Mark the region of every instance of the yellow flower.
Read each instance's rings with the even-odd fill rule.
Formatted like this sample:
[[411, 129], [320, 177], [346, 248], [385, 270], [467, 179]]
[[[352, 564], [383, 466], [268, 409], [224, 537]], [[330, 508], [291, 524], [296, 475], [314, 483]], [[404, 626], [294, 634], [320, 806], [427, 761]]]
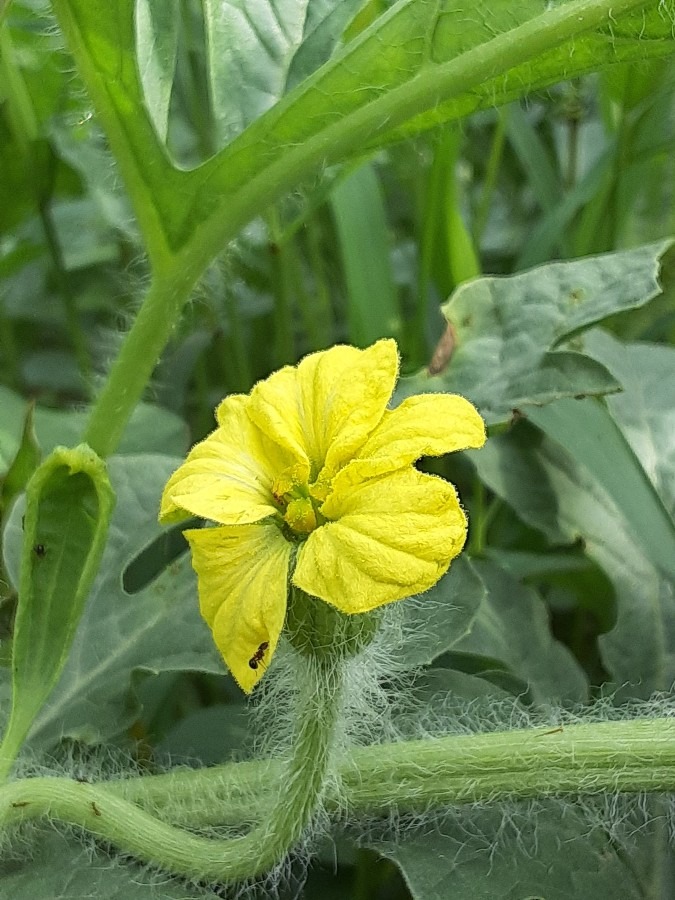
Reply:
[[485, 439], [484, 423], [472, 405], [460, 396], [444, 394], [419, 395], [405, 400], [394, 410], [387, 409], [398, 374], [398, 353], [394, 340], [380, 340], [365, 351], [343, 345], [307, 356], [295, 367], [287, 366], [256, 385], [249, 395], [229, 395], [217, 409], [217, 430], [196, 446], [165, 486], [159, 519], [172, 523], [193, 514], [218, 524], [186, 531], [198, 580], [201, 611], [232, 674], [245, 692], [250, 692], [271, 659], [284, 624], [289, 583], [346, 613], [357, 614], [429, 589], [444, 574], [465, 543], [467, 523], [453, 486], [440, 478], [419, 472], [413, 465], [420, 457], [482, 446]]

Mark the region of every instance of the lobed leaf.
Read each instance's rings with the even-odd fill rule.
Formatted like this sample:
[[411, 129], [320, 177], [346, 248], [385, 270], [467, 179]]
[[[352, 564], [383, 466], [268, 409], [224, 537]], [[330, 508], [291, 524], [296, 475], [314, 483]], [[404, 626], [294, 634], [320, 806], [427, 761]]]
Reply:
[[210, 95], [219, 146], [226, 145], [277, 102], [289, 91], [326, 62], [338, 43], [349, 20], [362, 4], [362, 0], [237, 0], [225, 4], [214, 0], [203, 0], [207, 51], [207, 60]]
[[[634, 344], [622, 345], [607, 335], [595, 332], [584, 341], [587, 351], [606, 364], [623, 385], [623, 393], [607, 399], [608, 411], [624, 440], [632, 446], [630, 454], [618, 439], [594, 441], [594, 433], [582, 434], [588, 427], [583, 404], [575, 426], [568, 400], [565, 421], [579, 440], [562, 444], [549, 436], [534, 444], [526, 428], [492, 438], [480, 453], [469, 453], [482, 479], [497, 494], [507, 500], [526, 523], [542, 530], [552, 543], [559, 544], [582, 540], [587, 554], [605, 570], [616, 592], [617, 613], [615, 625], [598, 639], [603, 662], [623, 694], [647, 697], [657, 690], [670, 690], [675, 678], [675, 639], [671, 625], [675, 615], [675, 579], [667, 555], [671, 537], [675, 471], [672, 434], [675, 404], [670, 387], [675, 379], [675, 351], [671, 348]], [[595, 410], [592, 423], [601, 423], [600, 437], [611, 432], [613, 425]], [[559, 438], [564, 437], [557, 426], [549, 431]], [[648, 478], [658, 501], [644, 483]]]
[[460, 286], [442, 309], [451, 329], [454, 348], [445, 369], [435, 376], [424, 371], [399, 382], [396, 399], [422, 392], [457, 392], [471, 399], [489, 424], [507, 421], [520, 407], [543, 405], [561, 397], [606, 393], [620, 389], [618, 383], [607, 369], [593, 357], [571, 349], [571, 337], [614, 312], [641, 307], [661, 292], [658, 280], [659, 262], [671, 243], [667, 241], [640, 248], [567, 262], [548, 264], [519, 275], [478, 279]]
[[588, 699], [588, 681], [581, 668], [565, 645], [555, 640], [551, 633], [547, 611], [542, 599], [535, 590], [519, 583], [517, 579], [495, 563], [486, 560], [474, 562], [474, 567], [485, 585], [486, 594], [467, 633], [452, 646], [453, 654], [469, 654], [475, 658], [474, 669], [484, 660], [482, 669], [489, 672], [496, 662], [523, 682], [535, 702], [582, 702]]
[[[135, 61], [134, 0], [119, 0], [113, 6], [103, 0], [54, 0], [54, 8], [103, 122], [126, 181], [155, 267], [164, 268], [188, 245], [194, 270], [188, 277], [196, 278], [207, 263], [248, 220], [326, 162], [335, 162], [487, 106], [508, 102], [530, 90], [620, 61], [666, 55], [673, 51], [673, 3], [648, 4], [639, 0], [575, 0], [551, 7], [539, 0], [515, 4], [502, 0], [480, 15], [446, 1], [401, 0], [251, 124], [221, 152], [194, 171], [178, 171], [168, 159], [143, 102], [143, 90]], [[246, 25], [247, 53], [269, 56], [257, 111], [283, 92], [283, 73], [293, 49], [310, 41], [299, 25], [287, 34], [273, 22], [276, 6], [266, 0], [258, 0]], [[225, 73], [222, 78], [213, 59], [211, 78], [222, 97], [226, 78], [229, 95], [255, 90], [251, 69], [230, 59], [223, 62]], [[336, 40], [332, 24], [307, 52], [309, 62], [298, 67], [298, 75], [308, 73]], [[302, 5], [295, 1], [288, 21], [298, 23]]]

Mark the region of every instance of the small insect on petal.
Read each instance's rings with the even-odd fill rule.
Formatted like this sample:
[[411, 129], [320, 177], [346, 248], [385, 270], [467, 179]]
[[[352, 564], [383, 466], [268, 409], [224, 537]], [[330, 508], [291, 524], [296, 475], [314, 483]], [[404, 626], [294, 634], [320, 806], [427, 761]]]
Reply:
[[265, 654], [269, 647], [269, 643], [266, 641], [261, 643], [256, 651], [249, 661], [249, 665], [251, 669], [256, 670], [261, 662], [263, 662]]

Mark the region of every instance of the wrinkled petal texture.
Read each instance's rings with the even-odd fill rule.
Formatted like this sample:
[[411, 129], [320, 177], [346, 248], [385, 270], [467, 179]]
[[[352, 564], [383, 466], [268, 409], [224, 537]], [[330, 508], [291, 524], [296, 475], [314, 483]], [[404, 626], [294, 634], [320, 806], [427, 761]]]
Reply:
[[172, 476], [164, 489], [159, 519], [164, 522], [180, 521], [190, 514], [223, 524], [232, 525], [257, 522], [277, 512], [272, 495], [272, 486], [275, 476], [292, 462], [290, 454], [271, 441], [255, 426], [247, 415], [248, 397], [233, 395], [224, 400], [218, 410], [219, 428], [192, 449], [186, 460]]
[[[214, 527], [184, 531], [192, 552], [192, 564], [197, 574], [201, 613], [212, 631], [215, 642], [233, 676], [244, 691], [249, 693], [263, 674], [274, 653], [284, 622], [286, 612], [288, 571], [290, 562], [291, 546], [274, 525], [254, 524], [254, 525]], [[261, 662], [255, 670], [249, 663], [263, 643], [269, 644]]]
[[350, 459], [381, 421], [394, 388], [398, 370], [398, 354], [394, 340], [381, 340], [365, 350], [340, 345], [305, 357], [296, 368], [286, 367], [253, 388], [249, 413], [252, 419], [268, 437], [301, 460], [310, 461], [313, 479], [323, 473], [329, 477]]
[[453, 486], [439, 478], [408, 468], [379, 478], [332, 493], [322, 506], [322, 513], [332, 520], [311, 533], [299, 552], [293, 582], [304, 591], [320, 598], [347, 613], [362, 613], [387, 603], [427, 590], [444, 574], [453, 558], [459, 554], [466, 540], [467, 523]]
[[358, 452], [358, 458], [349, 463], [336, 477], [334, 488], [339, 491], [348, 485], [354, 485], [365, 479], [395, 471], [413, 463], [423, 456], [439, 456], [450, 452], [483, 446], [486, 438], [484, 422], [474, 406], [462, 396], [446, 394], [427, 394], [407, 398], [394, 410], [386, 411], [380, 423]]

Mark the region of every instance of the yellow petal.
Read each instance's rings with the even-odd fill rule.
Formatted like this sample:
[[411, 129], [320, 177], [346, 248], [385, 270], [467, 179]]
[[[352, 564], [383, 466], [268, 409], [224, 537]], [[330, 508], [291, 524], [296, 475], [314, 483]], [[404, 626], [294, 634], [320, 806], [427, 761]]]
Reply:
[[410, 464], [423, 456], [437, 456], [459, 450], [481, 447], [485, 441], [485, 425], [480, 415], [471, 403], [460, 395], [442, 394], [424, 394], [411, 397], [403, 401], [396, 409], [386, 412], [382, 420], [358, 453], [358, 457], [347, 465], [337, 476], [333, 486], [339, 491], [364, 479], [392, 472]]
[[220, 425], [212, 434], [193, 448], [186, 460], [169, 479], [163, 493], [159, 519], [164, 522], [179, 521], [191, 514], [229, 525], [252, 523], [279, 512], [272, 495], [272, 486], [275, 476], [293, 461], [289, 454], [269, 440], [250, 420], [246, 411], [249, 398], [238, 395], [226, 398], [218, 410]]
[[274, 525], [253, 525], [203, 528], [184, 531], [192, 552], [192, 563], [198, 577], [198, 588], [201, 613], [212, 631], [214, 640], [230, 671], [242, 689], [249, 694], [262, 676], [274, 653], [285, 619], [287, 596], [287, 583], [291, 546]]
[[428, 589], [445, 573], [451, 560], [462, 550], [466, 537], [466, 520], [453, 486], [439, 478], [408, 468], [331, 494], [320, 511], [332, 520], [313, 531], [299, 551], [293, 582], [303, 590], [332, 604], [347, 613], [360, 613]]
[[305, 435], [303, 429], [303, 416], [299, 404], [297, 377], [297, 368], [289, 366], [285, 366], [254, 386], [250, 396], [249, 416], [267, 437], [291, 454], [297, 462], [304, 462], [309, 468], [310, 462]]
[[272, 440], [296, 454], [304, 453], [312, 466], [312, 480], [316, 479], [322, 470], [332, 473], [353, 456], [382, 418], [394, 387], [398, 369], [398, 354], [394, 340], [381, 340], [365, 350], [340, 345], [305, 357], [295, 369], [286, 367], [255, 386], [251, 394], [250, 417]]

